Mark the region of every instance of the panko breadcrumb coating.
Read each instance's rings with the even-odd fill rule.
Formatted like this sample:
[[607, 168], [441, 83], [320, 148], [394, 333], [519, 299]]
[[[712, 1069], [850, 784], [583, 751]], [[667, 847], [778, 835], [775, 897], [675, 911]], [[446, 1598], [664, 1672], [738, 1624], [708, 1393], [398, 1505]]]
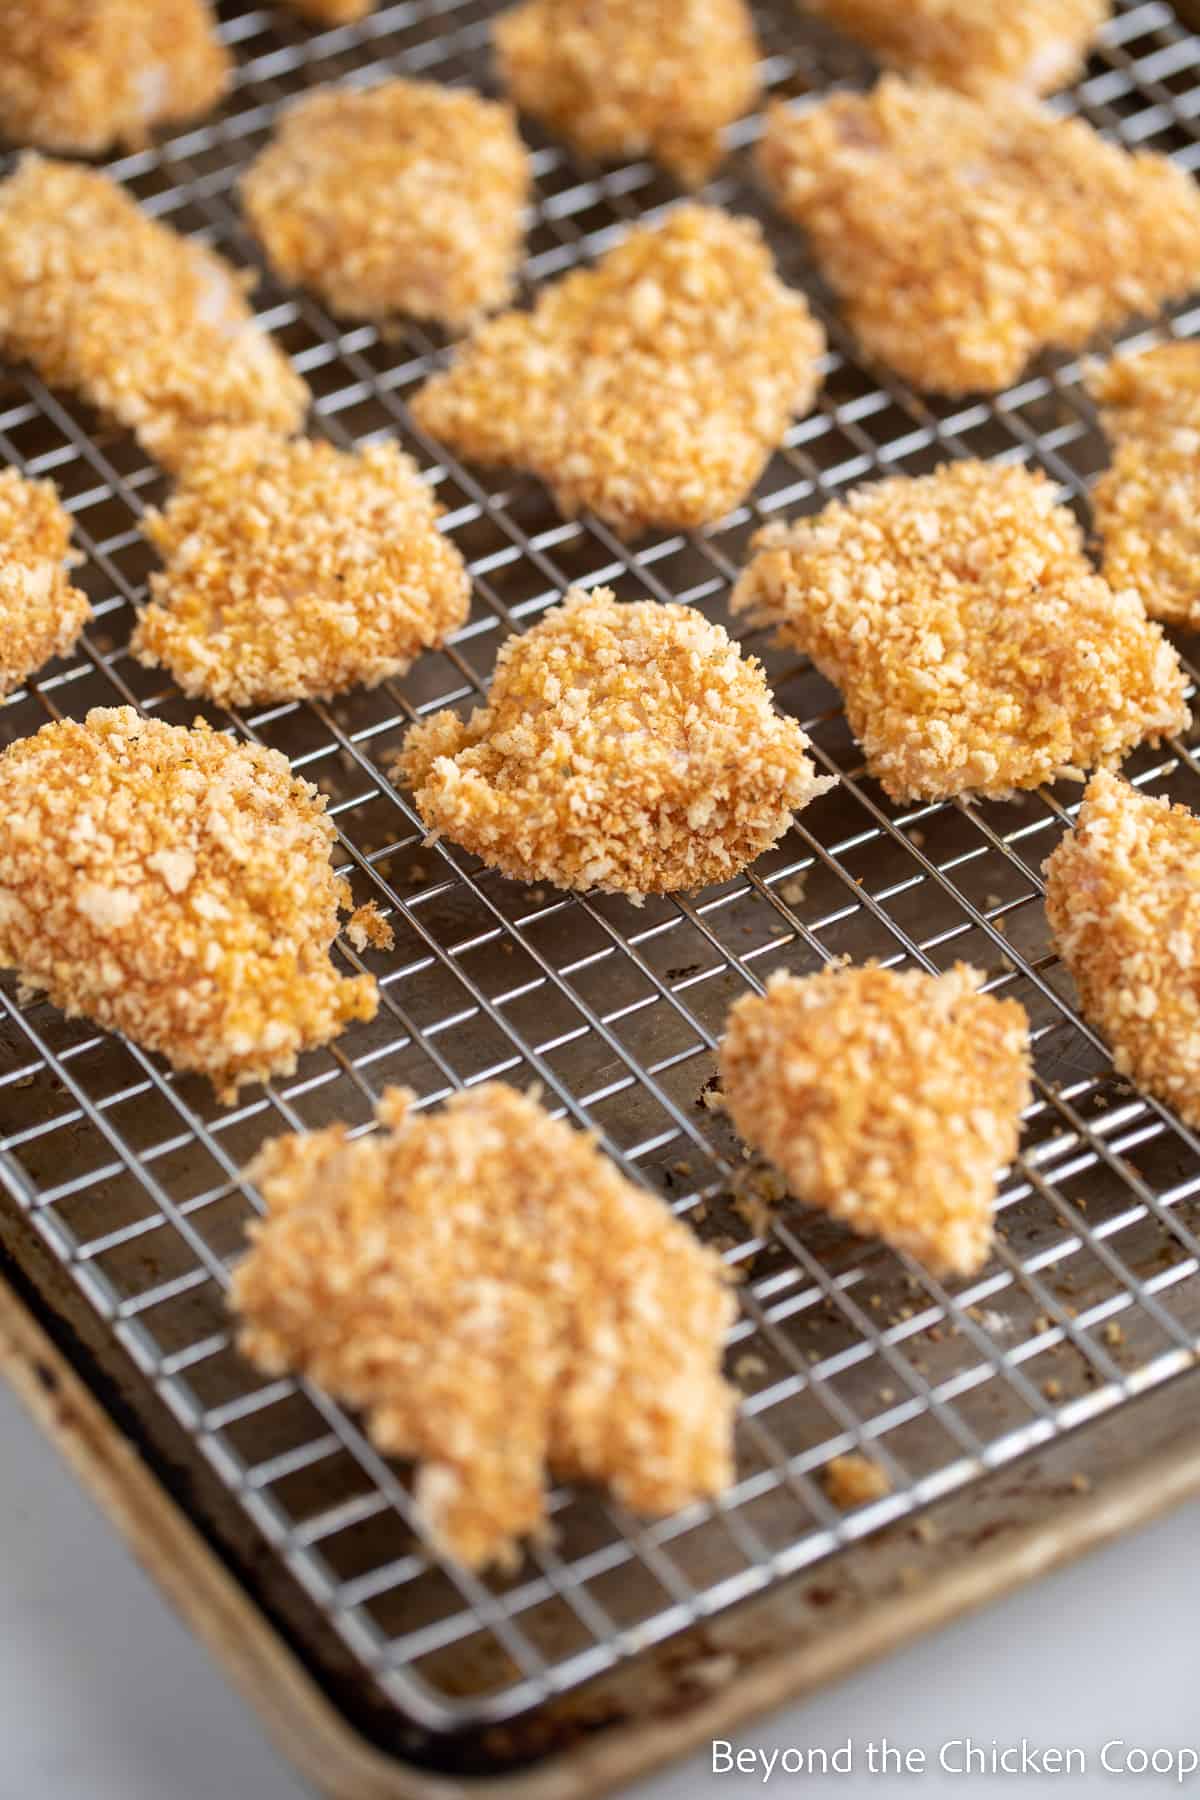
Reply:
[[457, 1095], [435, 1115], [412, 1112], [407, 1089], [385, 1092], [376, 1135], [349, 1140], [344, 1127], [271, 1141], [247, 1172], [262, 1190], [268, 1218], [249, 1227], [253, 1247], [234, 1272], [232, 1302], [245, 1318], [239, 1346], [265, 1372], [300, 1371], [367, 1415], [369, 1433], [382, 1452], [419, 1460], [414, 1499], [425, 1531], [437, 1550], [471, 1567], [516, 1564], [521, 1536], [545, 1530], [545, 1475], [603, 1482], [629, 1507], [657, 1516], [719, 1491], [730, 1481], [734, 1391], [720, 1375], [721, 1348], [734, 1310], [721, 1265], [656, 1198], [630, 1184], [590, 1140], [509, 1087], [493, 1082]]
[[760, 166], [779, 203], [809, 234], [818, 260], [866, 351], [919, 387], [951, 394], [1000, 388], [1018, 377], [1032, 356], [1045, 347], [1080, 348], [1093, 334], [1190, 291], [1200, 280], [1200, 197], [1193, 176], [1150, 151], [1127, 152], [1101, 139], [1090, 126], [1009, 94], [983, 101], [887, 75], [869, 95], [836, 94], [802, 115], [774, 107], [759, 150]]
[[143, 718], [131, 708], [91, 710], [85, 722], [57, 721], [0, 755], [0, 964], [17, 969], [25, 991], [42, 991], [69, 1016], [84, 1016], [164, 1055], [176, 1070], [210, 1076], [222, 1099], [232, 1100], [240, 1084], [292, 1072], [299, 1053], [330, 1041], [350, 1019], [371, 1019], [378, 1003], [374, 981], [341, 977], [328, 957], [340, 909], [350, 907], [349, 889], [329, 865], [334, 832], [316, 788], [294, 777], [278, 752], [236, 743], [199, 722], [190, 730]]
[[875, 1236], [916, 1258], [937, 1276], [974, 1274], [989, 1257], [997, 1172], [1017, 1154], [1021, 1113], [1031, 1095], [1028, 1021], [1021, 1005], [980, 994], [983, 975], [963, 964], [935, 977], [920, 971], [896, 972], [871, 963], [861, 967], [838, 966], [804, 979], [777, 972], [763, 997], [749, 995], [733, 1006], [719, 1056], [726, 1109], [741, 1137], [775, 1163], [796, 1197], [827, 1212], [862, 1236]]
[[496, 20], [493, 29], [500, 75], [518, 105], [587, 155], [612, 161], [650, 153], [687, 186], [702, 184], [720, 159], [722, 130], [752, 107], [759, 96], [758, 45], [746, 0], [524, 0]]
[[0, 133], [10, 141], [56, 151], [98, 155], [114, 145], [141, 146], [157, 126], [198, 116], [217, 104], [229, 85], [233, 60], [216, 36], [214, 14], [207, 0], [0, 0]]
[[801, 727], [775, 713], [760, 663], [743, 657], [724, 631], [685, 606], [653, 602], [619, 604], [608, 590], [572, 594], [526, 635], [511, 637], [500, 650], [488, 703], [464, 723], [453, 711], [438, 713], [411, 729], [396, 764], [424, 822], [518, 881], [548, 881], [564, 889], [622, 892], [632, 899], [728, 880], [786, 833], [794, 814], [834, 783], [815, 774]]
[[433, 83], [396, 79], [364, 92], [319, 89], [288, 109], [269, 144], [241, 179], [242, 203], [276, 270], [284, 279], [312, 288], [340, 316], [381, 320], [401, 312], [461, 329], [511, 300], [524, 237], [523, 212], [530, 191], [530, 163], [509, 107]]
[[75, 559], [70, 549], [71, 522], [51, 482], [25, 479], [12, 468], [0, 471], [0, 698], [7, 696], [50, 659], [68, 653], [92, 612], [85, 595], [69, 583], [68, 571]]
[[802, 0], [808, 12], [819, 14], [863, 43], [887, 63], [950, 87], [979, 93], [998, 86], [1034, 94], [1047, 93], [1074, 80], [1083, 68], [1090, 47], [1112, 10], [1111, 0], [999, 0], [856, 0]]
[[433, 376], [414, 397], [417, 422], [472, 461], [526, 468], [546, 482], [565, 517], [589, 507], [626, 535], [648, 527], [688, 528], [721, 518], [749, 493], [792, 417], [810, 408], [819, 388], [824, 335], [802, 295], [781, 285], [758, 225], [711, 208], [687, 203], [656, 225], [636, 229], [593, 269], [579, 269], [542, 291], [532, 312], [510, 311], [487, 323], [464, 345], [447, 371]]
[[460, 552], [437, 528], [438, 505], [412, 460], [389, 443], [349, 453], [312, 439], [282, 440], [257, 427], [210, 430], [197, 440], [164, 513], [148, 513], [142, 528], [167, 565], [150, 579], [152, 602], [142, 613], [130, 645], [140, 662], [168, 667], [182, 691], [230, 705], [330, 696], [356, 685], [371, 686], [405, 671], [424, 648], [439, 645], [468, 615], [471, 585]]
[[1093, 371], [1087, 385], [1099, 403], [1105, 428], [1114, 445], [1111, 465], [1095, 485], [1092, 497], [1094, 520], [1103, 541], [1103, 570], [1112, 587], [1134, 589], [1151, 617], [1192, 629], [1200, 625], [1200, 343], [1171, 343], [1137, 355], [1119, 356]]
[[1189, 1125], [1200, 1126], [1200, 820], [1185, 807], [1142, 793], [1122, 779], [1102, 771], [1089, 782], [1074, 831], [1065, 836], [1045, 864], [1046, 909], [1059, 951], [1076, 984], [1084, 1016], [1109, 1041], [1117, 1071], [1173, 1107]]
[[754, 540], [759, 552], [735, 588], [732, 609], [778, 627], [780, 641], [804, 650], [844, 695], [848, 721], [863, 747], [870, 770], [895, 800], [936, 799], [967, 792], [999, 797], [1061, 777], [1072, 778], [1186, 725], [1185, 677], [1177, 655], [1133, 593], [1114, 593], [1086, 559], [1080, 527], [1044, 475], [1021, 467], [963, 460], [922, 478], [897, 477], [855, 490], [814, 517], [769, 527]]
[[72, 390], [136, 435], [152, 457], [170, 467], [180, 459], [195, 432], [215, 423], [260, 423], [285, 433], [298, 428], [308, 406], [308, 390], [283, 353], [257, 328], [243, 292], [248, 280], [209, 248], [148, 217], [116, 183], [100, 171], [26, 154], [0, 189], [0, 352], [31, 362], [47, 384]]

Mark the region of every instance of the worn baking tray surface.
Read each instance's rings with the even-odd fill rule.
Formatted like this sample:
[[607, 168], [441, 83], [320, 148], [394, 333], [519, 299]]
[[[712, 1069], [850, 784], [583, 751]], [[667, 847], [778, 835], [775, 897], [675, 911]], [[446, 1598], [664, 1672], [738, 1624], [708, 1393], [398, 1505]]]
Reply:
[[[407, 679], [327, 705], [286, 705], [213, 721], [281, 750], [328, 794], [356, 897], [376, 899], [396, 930], [395, 951], [365, 958], [383, 989], [379, 1018], [304, 1061], [296, 1077], [226, 1108], [133, 1047], [0, 989], [0, 1174], [13, 1204], [4, 1234], [23, 1280], [70, 1325], [76, 1359], [318, 1679], [381, 1741], [487, 1767], [499, 1725], [525, 1729], [551, 1701], [822, 1563], [842, 1580], [884, 1531], [1078, 1429], [1081, 1459], [1100, 1418], [1193, 1366], [1200, 1329], [1200, 1142], [1166, 1111], [1117, 1080], [1048, 944], [1039, 872], [1079, 797], [1069, 784], [1011, 802], [896, 808], [864, 774], [835, 693], [807, 664], [753, 636], [779, 697], [842, 779], [751, 872], [720, 888], [634, 907], [507, 883], [447, 843], [427, 848], [418, 820], [383, 768], [413, 717], [479, 700], [505, 634], [533, 623], [570, 583], [611, 583], [624, 598], [681, 599], [727, 624], [728, 588], [760, 523], [813, 510], [855, 483], [966, 454], [1041, 463], [1080, 506], [1106, 453], [1074, 359], [1049, 359], [996, 400], [932, 403], [859, 362], [790, 228], [770, 218], [748, 175], [749, 120], [708, 198], [765, 218], [784, 273], [812, 294], [830, 329], [827, 385], [817, 411], [794, 426], [748, 505], [702, 535], [655, 534], [629, 548], [595, 520], [561, 521], [537, 483], [466, 470], [414, 429], [405, 403], [444, 348], [424, 332], [337, 327], [315, 303], [261, 275], [260, 314], [317, 393], [315, 427], [342, 445], [393, 436], [428, 469], [476, 582], [472, 619], [444, 652], [423, 657]], [[237, 1174], [267, 1135], [342, 1119], [364, 1126], [382, 1086], [403, 1081], [431, 1104], [463, 1083], [533, 1082], [723, 1253], [742, 1279], [728, 1366], [743, 1389], [736, 1483], [720, 1503], [647, 1525], [590, 1492], [554, 1493], [554, 1540], [507, 1579], [479, 1579], [429, 1558], [413, 1531], [407, 1471], [375, 1456], [354, 1419], [302, 1383], [261, 1380], [234, 1352], [224, 1294], [255, 1201]], [[845, 954], [938, 969], [965, 958], [1030, 1011], [1039, 1073], [1020, 1160], [1002, 1189], [997, 1254], [979, 1279], [949, 1290], [906, 1260], [787, 1205], [766, 1216], [724, 1118], [706, 1103], [727, 1007], [777, 966], [804, 973]], [[404, 0], [354, 26], [314, 34], [271, 7], [221, 6], [222, 31], [240, 59], [236, 92], [213, 120], [108, 165], [148, 210], [259, 268], [236, 206], [235, 180], [287, 99], [317, 84], [400, 72], [489, 86], [487, 0]], [[96, 705], [129, 702], [177, 724], [198, 712], [125, 649], [151, 560], [136, 521], [165, 485], [132, 442], [22, 370], [0, 376], [0, 457], [57, 482], [72, 513], [97, 619], [78, 652], [0, 710], [4, 742]], [[1060, 102], [1126, 142], [1199, 163], [1200, 43], [1168, 5], [1124, 5], [1081, 84]], [[677, 198], [669, 181], [645, 161], [601, 173], [533, 131], [538, 189], [527, 274], [531, 286], [599, 253], [628, 224]], [[799, 95], [863, 76], [866, 65], [781, 0], [757, 6], [773, 92]], [[863, 1447], [891, 1476], [891, 1496], [847, 1518], [828, 1503], [819, 1475], [832, 1456]], [[1188, 741], [1132, 757], [1127, 772], [1154, 791], [1200, 806], [1200, 768]], [[1163, 329], [1196, 334], [1200, 308], [1179, 307]]]

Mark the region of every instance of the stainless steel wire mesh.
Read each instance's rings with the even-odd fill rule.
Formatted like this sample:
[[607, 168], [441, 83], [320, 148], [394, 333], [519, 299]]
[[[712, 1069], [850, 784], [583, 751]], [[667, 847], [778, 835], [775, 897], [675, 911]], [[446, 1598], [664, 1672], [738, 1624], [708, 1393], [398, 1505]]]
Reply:
[[[841, 786], [807, 812], [776, 851], [726, 887], [633, 907], [508, 884], [446, 843], [431, 847], [383, 764], [414, 716], [478, 700], [503, 637], [535, 620], [571, 584], [613, 583], [624, 597], [679, 598], [726, 623], [728, 588], [761, 521], [814, 509], [853, 483], [967, 454], [1042, 463], [1080, 507], [1105, 453], [1074, 359], [1049, 359], [996, 399], [934, 404], [859, 361], [792, 231], [762, 209], [743, 160], [751, 119], [709, 197], [766, 218], [784, 272], [812, 293], [830, 329], [827, 388], [813, 416], [795, 424], [748, 505], [700, 535], [658, 534], [627, 547], [593, 518], [562, 522], [536, 483], [472, 472], [414, 429], [405, 401], [442, 350], [424, 331], [345, 327], [262, 271], [260, 313], [317, 393], [315, 427], [342, 444], [395, 436], [429, 471], [476, 582], [472, 619], [444, 652], [425, 656], [407, 679], [327, 705], [286, 705], [214, 721], [282, 750], [329, 794], [346, 873], [392, 920], [396, 950], [366, 957], [384, 993], [379, 1017], [231, 1109], [130, 1045], [0, 987], [0, 1174], [7, 1190], [363, 1670], [405, 1715], [436, 1731], [511, 1717], [870, 1534], [1191, 1365], [1200, 1342], [1200, 1142], [1165, 1109], [1121, 1085], [1050, 950], [1039, 871], [1079, 796], [1070, 786], [1012, 802], [895, 808], [865, 775], [834, 693], [808, 666], [756, 639], [783, 707], [800, 718]], [[487, 1077], [541, 1083], [550, 1103], [599, 1133], [608, 1152], [721, 1248], [742, 1279], [728, 1366], [743, 1388], [737, 1482], [719, 1504], [646, 1524], [590, 1493], [554, 1493], [555, 1538], [509, 1578], [481, 1580], [430, 1559], [413, 1531], [406, 1472], [376, 1456], [353, 1418], [303, 1383], [259, 1379], [234, 1352], [223, 1296], [254, 1200], [237, 1173], [267, 1135], [344, 1118], [363, 1128], [385, 1083], [408, 1082], [426, 1104]], [[777, 965], [804, 972], [845, 953], [937, 969], [965, 957], [1030, 1010], [1039, 1072], [1020, 1159], [1002, 1190], [997, 1254], [978, 1280], [948, 1290], [910, 1262], [785, 1205], [766, 1218], [752, 1201], [740, 1148], [706, 1099], [727, 1006]], [[150, 212], [259, 268], [236, 205], [235, 179], [290, 96], [319, 83], [406, 73], [488, 85], [488, 0], [399, 0], [354, 26], [314, 33], [269, 6], [222, 5], [222, 32], [239, 57], [237, 88], [219, 116], [108, 166]], [[128, 702], [177, 723], [198, 710], [129, 658], [125, 645], [150, 561], [137, 518], [163, 487], [134, 444], [22, 369], [0, 375], [0, 459], [56, 480], [71, 511], [97, 619], [77, 654], [13, 697], [0, 714], [5, 742], [94, 705]], [[1200, 164], [1200, 41], [1161, 0], [1123, 4], [1079, 87], [1060, 101], [1115, 137]], [[601, 172], [535, 133], [537, 189], [526, 274], [530, 286], [597, 254], [629, 222], [673, 201], [672, 185], [646, 161]], [[772, 90], [800, 95], [863, 72], [852, 51], [806, 26], [788, 0], [757, 7]], [[892, 1477], [892, 1494], [847, 1517], [829, 1504], [818, 1475], [831, 1456], [865, 1447]], [[1200, 765], [1189, 741], [1131, 758], [1130, 773], [1155, 791], [1200, 804]], [[1200, 307], [1181, 307], [1157, 330], [1197, 334]]]

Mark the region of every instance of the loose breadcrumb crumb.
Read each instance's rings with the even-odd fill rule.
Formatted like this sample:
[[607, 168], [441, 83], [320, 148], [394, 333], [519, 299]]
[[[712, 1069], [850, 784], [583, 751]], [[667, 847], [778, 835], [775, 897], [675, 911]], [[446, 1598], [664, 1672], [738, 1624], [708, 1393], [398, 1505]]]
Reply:
[[116, 144], [139, 147], [156, 127], [206, 113], [228, 89], [233, 61], [216, 36], [214, 15], [207, 0], [0, 0], [0, 132], [12, 142], [58, 151], [98, 155]]
[[354, 22], [365, 17], [374, 8], [375, 0], [283, 0], [289, 8], [303, 18], [319, 24], [335, 25]]
[[1185, 807], [1142, 793], [1110, 773], [1099, 773], [1088, 785], [1075, 829], [1063, 839], [1045, 864], [1047, 912], [1060, 955], [1075, 981], [1084, 1015], [1110, 1042], [1117, 1071], [1173, 1107], [1189, 1125], [1200, 1125], [1200, 991], [1195, 974], [1200, 965], [1200, 821]]
[[334, 832], [316, 788], [292, 777], [287, 761], [276, 752], [237, 743], [200, 722], [190, 730], [143, 718], [131, 708], [93, 709], [85, 720], [51, 723], [0, 755], [0, 964], [17, 969], [25, 991], [42, 991], [69, 1016], [84, 1016], [166, 1056], [175, 1069], [209, 1075], [223, 1100], [231, 1100], [240, 1084], [294, 1071], [298, 1053], [331, 1040], [348, 1020], [372, 1018], [378, 1001], [373, 980], [339, 976], [327, 954], [350, 891], [329, 866]]
[[283, 353], [259, 330], [244, 296], [245, 279], [216, 253], [147, 216], [115, 182], [99, 171], [27, 154], [0, 188], [0, 350], [31, 362], [47, 383], [70, 389], [135, 433], [150, 455], [169, 466], [180, 459], [195, 432], [214, 423], [260, 423], [285, 433], [299, 427], [309, 402], [308, 390]]
[[1117, 357], [1092, 371], [1087, 384], [1100, 406], [1104, 426], [1114, 445], [1111, 465], [1096, 484], [1092, 497], [1095, 523], [1104, 543], [1104, 573], [1112, 586], [1136, 591], [1150, 616], [1188, 629], [1200, 626], [1200, 343], [1171, 343], [1137, 355]]
[[605, 1482], [627, 1506], [657, 1516], [721, 1490], [730, 1480], [733, 1390], [719, 1374], [722, 1342], [734, 1310], [721, 1265], [656, 1198], [630, 1184], [591, 1141], [504, 1084], [492, 1083], [457, 1095], [435, 1115], [412, 1112], [407, 1089], [384, 1094], [378, 1133], [350, 1141], [344, 1127], [271, 1141], [247, 1172], [261, 1187], [268, 1218], [250, 1227], [252, 1248], [234, 1273], [232, 1302], [244, 1317], [240, 1348], [266, 1373], [299, 1370], [366, 1414], [370, 1434], [382, 1452], [419, 1460], [414, 1499], [426, 1533], [439, 1551], [471, 1567], [516, 1564], [521, 1536], [545, 1531], [545, 1475]]
[[86, 596], [69, 582], [68, 571], [77, 558], [70, 550], [71, 522], [51, 482], [24, 479], [15, 469], [0, 470], [0, 699], [8, 695], [53, 657], [67, 654], [92, 612]]
[[829, 1213], [862, 1236], [876, 1236], [915, 1257], [936, 1275], [968, 1276], [982, 1267], [990, 1252], [997, 1171], [1017, 1153], [1021, 1111], [1031, 1098], [1028, 1022], [1022, 1006], [978, 993], [984, 976], [962, 963], [936, 977], [917, 971], [895, 972], [870, 963], [862, 967], [834, 967], [806, 979], [776, 973], [764, 997], [746, 996], [732, 1010], [719, 1057], [727, 1108], [740, 1135], [776, 1163], [796, 1197]]
[[357, 908], [346, 922], [345, 934], [352, 945], [361, 955], [368, 947], [385, 951], [394, 948], [394, 933], [391, 926], [380, 913], [376, 902], [370, 901]]
[[823, 0], [803, 0], [807, 10], [820, 15], [858, 39], [889, 64], [953, 88], [980, 93], [999, 87], [1039, 95], [1073, 81], [1083, 68], [1090, 47], [1112, 10], [1111, 0], [971, 0]]
[[840, 1510], [849, 1511], [885, 1497], [892, 1492], [892, 1483], [885, 1469], [877, 1462], [863, 1454], [851, 1452], [832, 1459], [822, 1472], [823, 1483], [830, 1501]]
[[732, 609], [778, 627], [781, 641], [801, 648], [843, 692], [849, 723], [863, 746], [869, 768], [894, 799], [936, 799], [968, 791], [997, 797], [1118, 760], [1133, 746], [1186, 725], [1185, 676], [1175, 652], [1132, 593], [1115, 594], [1086, 559], [1080, 527], [1044, 475], [1021, 467], [963, 460], [922, 478], [897, 477], [855, 490], [814, 517], [768, 528], [755, 539], [759, 552], [735, 589]]
[[531, 183], [530, 162], [509, 107], [432, 83], [399, 79], [360, 93], [341, 89], [318, 90], [287, 109], [271, 141], [241, 179], [242, 205], [282, 279], [312, 288], [338, 316], [382, 320], [401, 312], [461, 330], [511, 300], [524, 239], [523, 213]]
[[405, 671], [424, 648], [439, 645], [468, 615], [471, 584], [459, 551], [436, 527], [439, 507], [413, 461], [389, 443], [350, 453], [313, 439], [281, 440], [259, 428], [214, 429], [195, 441], [165, 512], [149, 512], [142, 527], [166, 565], [150, 579], [152, 602], [142, 613], [130, 645], [142, 663], [167, 666], [183, 691], [230, 705], [330, 696], [356, 685], [371, 686]]
[[518, 105], [588, 156], [618, 161], [650, 153], [687, 186], [701, 185], [720, 159], [722, 130], [752, 107], [759, 95], [758, 45], [746, 0], [525, 0], [496, 19], [493, 29], [500, 75]]
[[793, 415], [809, 409], [819, 389], [824, 337], [803, 296], [782, 286], [758, 225], [707, 207], [686, 203], [658, 224], [634, 230], [593, 269], [578, 269], [542, 292], [532, 312], [506, 312], [482, 327], [459, 352], [448, 370], [432, 377], [414, 398], [418, 423], [473, 461], [527, 468], [546, 482], [566, 517], [588, 507], [626, 534], [654, 526], [691, 527], [721, 518], [751, 490]]
[[465, 722], [447, 710], [411, 729], [396, 765], [427, 827], [453, 839], [515, 880], [549, 880], [560, 888], [622, 892], [633, 899], [728, 879], [784, 835], [795, 812], [834, 783], [815, 774], [799, 724], [775, 713], [760, 663], [744, 657], [722, 629], [685, 606], [647, 602], [620, 604], [607, 589], [575, 593], [524, 636], [511, 636], [499, 653], [490, 699]]
[[988, 103], [888, 76], [869, 95], [837, 94], [803, 114], [772, 108], [759, 153], [762, 171], [783, 210], [806, 228], [821, 266], [867, 351], [919, 387], [952, 394], [999, 388], [1017, 379], [1033, 354], [1046, 347], [1081, 348], [1093, 334], [1193, 289], [1200, 266], [1200, 199], [1193, 176], [1150, 151], [1128, 152], [1102, 140], [1088, 124], [1006, 94]]

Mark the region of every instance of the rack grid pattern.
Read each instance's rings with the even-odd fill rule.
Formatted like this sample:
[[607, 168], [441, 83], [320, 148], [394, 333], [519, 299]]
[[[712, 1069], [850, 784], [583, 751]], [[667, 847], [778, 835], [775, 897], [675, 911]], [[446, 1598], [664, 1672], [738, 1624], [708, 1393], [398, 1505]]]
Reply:
[[[1041, 463], [1081, 509], [1105, 450], [1074, 359], [1050, 358], [996, 399], [934, 404], [860, 361], [791, 230], [763, 209], [744, 159], [758, 122], [743, 122], [709, 199], [765, 218], [784, 274], [809, 290], [831, 333], [825, 392], [812, 416], [795, 424], [748, 505], [700, 535], [655, 534], [629, 547], [593, 518], [562, 522], [537, 483], [471, 472], [415, 430], [405, 401], [445, 349], [434, 335], [342, 326], [267, 274], [238, 214], [235, 181], [288, 99], [315, 84], [405, 73], [488, 86], [489, 0], [399, 0], [354, 26], [314, 33], [271, 6], [221, 5], [222, 32], [240, 59], [236, 91], [214, 119], [108, 166], [148, 210], [260, 270], [260, 314], [315, 389], [315, 428], [342, 445], [394, 436], [429, 472], [476, 582], [472, 618], [443, 653], [426, 655], [406, 679], [326, 705], [286, 705], [213, 721], [283, 751], [330, 795], [344, 871], [393, 923], [395, 951], [365, 957], [383, 989], [379, 1017], [229, 1109], [130, 1045], [0, 986], [0, 1178], [363, 1670], [406, 1717], [438, 1732], [512, 1717], [853, 1543], [1186, 1368], [1200, 1347], [1200, 1142], [1168, 1110], [1119, 1083], [1051, 951], [1039, 872], [1079, 797], [1068, 785], [1000, 803], [894, 807], [865, 774], [834, 693], [807, 664], [751, 635], [785, 709], [801, 719], [840, 786], [806, 812], [776, 851], [725, 887], [645, 905], [514, 886], [444, 842], [428, 848], [412, 808], [384, 770], [408, 723], [438, 707], [476, 703], [505, 634], [534, 622], [573, 583], [686, 602], [727, 623], [727, 591], [762, 521], [814, 509], [853, 483], [967, 454]], [[554, 1537], [508, 1578], [479, 1579], [429, 1557], [413, 1529], [407, 1472], [376, 1455], [355, 1420], [306, 1384], [257, 1377], [234, 1351], [224, 1293], [255, 1199], [238, 1174], [267, 1135], [344, 1118], [365, 1130], [382, 1086], [405, 1081], [430, 1105], [460, 1086], [494, 1078], [531, 1083], [724, 1253], [741, 1282], [728, 1366], [742, 1388], [737, 1482], [720, 1503], [647, 1524], [590, 1492], [554, 1492]], [[743, 1155], [711, 1097], [714, 1051], [729, 1004], [779, 966], [803, 973], [845, 953], [934, 970], [969, 959], [1030, 1010], [1039, 1071], [1020, 1158], [1002, 1189], [997, 1254], [979, 1279], [950, 1289], [900, 1257], [785, 1204], [764, 1214]], [[134, 444], [22, 369], [0, 373], [0, 459], [57, 482], [72, 515], [97, 618], [74, 658], [47, 671], [0, 710], [3, 742], [98, 704], [129, 703], [176, 723], [202, 711], [128, 657], [127, 637], [151, 561], [137, 519], [165, 490]], [[1059, 101], [1115, 137], [1200, 166], [1200, 41], [1161, 0], [1124, 0], [1080, 86]], [[601, 172], [537, 133], [527, 287], [600, 253], [629, 224], [677, 198], [668, 180], [644, 160]], [[805, 24], [790, 0], [759, 1], [769, 87], [799, 97], [866, 72], [852, 50]], [[847, 1516], [830, 1505], [819, 1475], [832, 1456], [866, 1449], [891, 1477], [891, 1494]], [[1190, 740], [1131, 758], [1129, 773], [1153, 790], [1200, 805], [1200, 763]], [[1200, 335], [1200, 307], [1181, 307], [1155, 330]]]

